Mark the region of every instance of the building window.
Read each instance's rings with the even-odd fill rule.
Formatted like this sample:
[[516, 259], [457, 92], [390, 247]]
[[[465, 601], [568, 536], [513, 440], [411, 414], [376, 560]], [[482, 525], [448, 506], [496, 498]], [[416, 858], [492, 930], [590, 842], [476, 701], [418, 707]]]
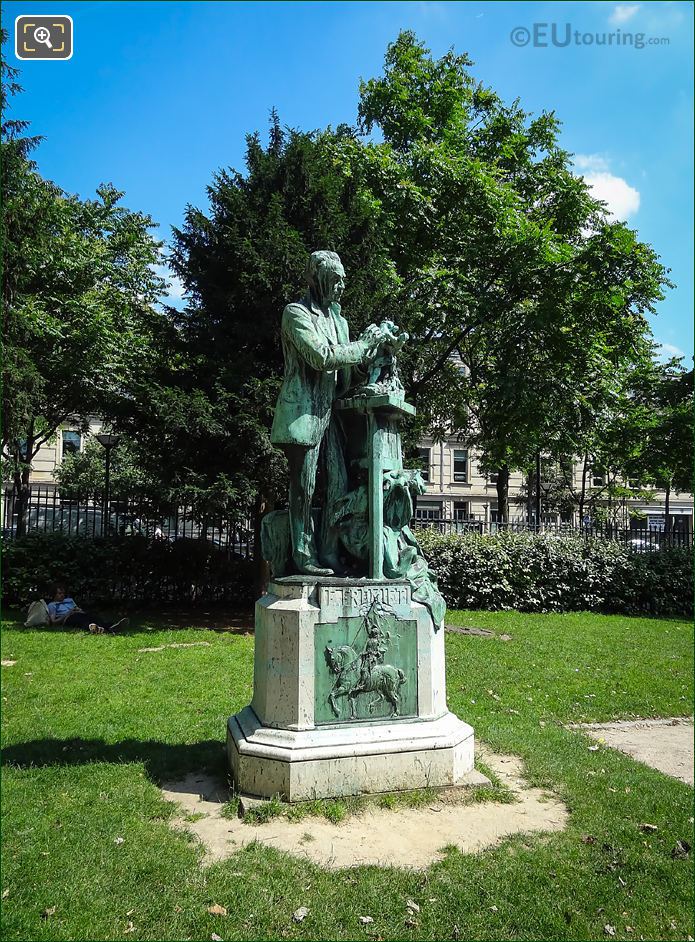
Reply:
[[470, 506], [468, 501], [454, 501], [453, 510], [454, 508], [454, 520], [464, 520], [470, 517], [469, 505]]
[[593, 469], [591, 479], [592, 483], [592, 487], [603, 487], [605, 483], [605, 478], [604, 473], [602, 469]]
[[466, 483], [468, 479], [468, 454], [467, 450], [454, 450], [453, 465], [453, 478], [455, 483]]
[[558, 465], [561, 482], [568, 486], [572, 485], [575, 480], [575, 467], [571, 459], [567, 458], [561, 458]]
[[63, 430], [61, 435], [62, 439], [62, 456], [64, 459], [67, 455], [79, 453], [81, 449], [81, 436], [80, 432], [68, 430]]
[[421, 472], [424, 482], [430, 482], [430, 448], [418, 448], [418, 454]]
[[498, 479], [498, 472], [490, 472], [487, 476], [487, 480], [488, 484], [493, 485], [497, 485]]
[[418, 500], [416, 505], [415, 516], [417, 520], [437, 520], [442, 518], [442, 502], [424, 501]]

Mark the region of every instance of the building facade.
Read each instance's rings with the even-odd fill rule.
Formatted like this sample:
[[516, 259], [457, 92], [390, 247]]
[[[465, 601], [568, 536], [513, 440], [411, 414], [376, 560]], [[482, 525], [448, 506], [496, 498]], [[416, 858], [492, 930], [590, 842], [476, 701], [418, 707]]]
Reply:
[[[446, 440], [436, 442], [425, 438], [418, 450], [427, 490], [417, 501], [416, 516], [419, 520], [481, 521], [491, 525], [498, 522], [497, 477], [481, 470], [476, 454], [453, 436]], [[663, 530], [665, 526], [665, 490], [652, 491], [646, 498], [644, 492], [634, 488], [632, 497], [626, 484], [627, 495], [620, 501], [622, 514], [637, 529]], [[528, 519], [526, 477], [519, 471], [510, 473], [509, 488], [509, 521], [526, 523]], [[669, 513], [674, 527], [693, 533], [693, 494], [671, 492]], [[557, 511], [541, 506], [542, 524], [579, 526], [583, 523], [596, 522], [587, 510], [584, 521], [580, 521], [577, 510]], [[589, 469], [585, 477], [586, 494], [592, 494], [596, 506], [608, 508], [610, 501], [604, 494], [606, 479], [601, 469]], [[569, 471], [574, 492], [579, 493], [582, 485], [583, 463], [577, 460]], [[543, 475], [541, 489], [543, 493]]]
[[[416, 517], [421, 520], [475, 521], [493, 525], [499, 518], [496, 484], [496, 476], [482, 471], [475, 453], [452, 436], [444, 441], [423, 440], [419, 449], [422, 472], [426, 482], [426, 492], [417, 500]], [[88, 440], [102, 430], [102, 421], [92, 416], [88, 432], [82, 432], [78, 423], [66, 423], [57, 433], [55, 439], [41, 448], [33, 463], [32, 484], [54, 486], [56, 470], [66, 455], [84, 450]], [[624, 510], [637, 528], [661, 530], [665, 527], [665, 491], [652, 492], [647, 500], [635, 489], [635, 496], [624, 500]], [[527, 522], [526, 483], [524, 474], [514, 471], [509, 476], [509, 520], [522, 524]], [[670, 511], [673, 527], [693, 533], [693, 495], [672, 493], [670, 497]], [[564, 513], [551, 511], [546, 506], [542, 511], [542, 523], [577, 526], [582, 523], [576, 510]], [[600, 497], [605, 480], [601, 471], [589, 471], [586, 478], [586, 490], [597, 495], [596, 504], [605, 506], [609, 502]], [[572, 469], [574, 491], [578, 493], [581, 489], [582, 465], [577, 461]]]
[[69, 454], [80, 452], [84, 449], [89, 438], [94, 436], [102, 430], [102, 421], [94, 416], [88, 419], [89, 428], [86, 433], [82, 431], [78, 422], [66, 422], [57, 432], [55, 438], [44, 444], [38, 452], [32, 464], [31, 483], [39, 485], [55, 485], [56, 481], [55, 472], [65, 456]]

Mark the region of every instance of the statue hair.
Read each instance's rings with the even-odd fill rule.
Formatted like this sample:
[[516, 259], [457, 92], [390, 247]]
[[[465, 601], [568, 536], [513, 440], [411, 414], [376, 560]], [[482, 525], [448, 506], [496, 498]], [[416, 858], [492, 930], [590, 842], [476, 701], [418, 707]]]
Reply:
[[327, 276], [329, 272], [335, 271], [338, 266], [343, 267], [339, 255], [335, 252], [327, 250], [320, 250], [311, 253], [307, 267], [306, 274], [307, 281], [313, 294], [321, 301], [327, 294]]

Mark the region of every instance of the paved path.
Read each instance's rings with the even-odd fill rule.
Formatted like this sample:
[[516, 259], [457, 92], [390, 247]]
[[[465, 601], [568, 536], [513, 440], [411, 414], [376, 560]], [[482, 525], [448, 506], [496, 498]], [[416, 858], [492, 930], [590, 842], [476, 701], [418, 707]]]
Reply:
[[694, 768], [693, 718], [652, 719], [651, 720], [619, 721], [602, 724], [582, 724], [575, 727], [584, 730], [595, 739], [632, 757], [664, 773], [693, 786], [695, 777]]

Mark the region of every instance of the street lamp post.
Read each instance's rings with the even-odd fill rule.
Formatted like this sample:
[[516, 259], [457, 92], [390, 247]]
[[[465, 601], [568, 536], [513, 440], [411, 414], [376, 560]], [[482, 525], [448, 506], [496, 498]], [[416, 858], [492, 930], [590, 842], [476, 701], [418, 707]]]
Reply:
[[104, 448], [106, 453], [105, 460], [105, 476], [104, 505], [102, 511], [102, 535], [106, 535], [110, 498], [110, 474], [111, 452], [118, 444], [120, 440], [118, 436], [106, 433], [99, 433], [95, 437]]

